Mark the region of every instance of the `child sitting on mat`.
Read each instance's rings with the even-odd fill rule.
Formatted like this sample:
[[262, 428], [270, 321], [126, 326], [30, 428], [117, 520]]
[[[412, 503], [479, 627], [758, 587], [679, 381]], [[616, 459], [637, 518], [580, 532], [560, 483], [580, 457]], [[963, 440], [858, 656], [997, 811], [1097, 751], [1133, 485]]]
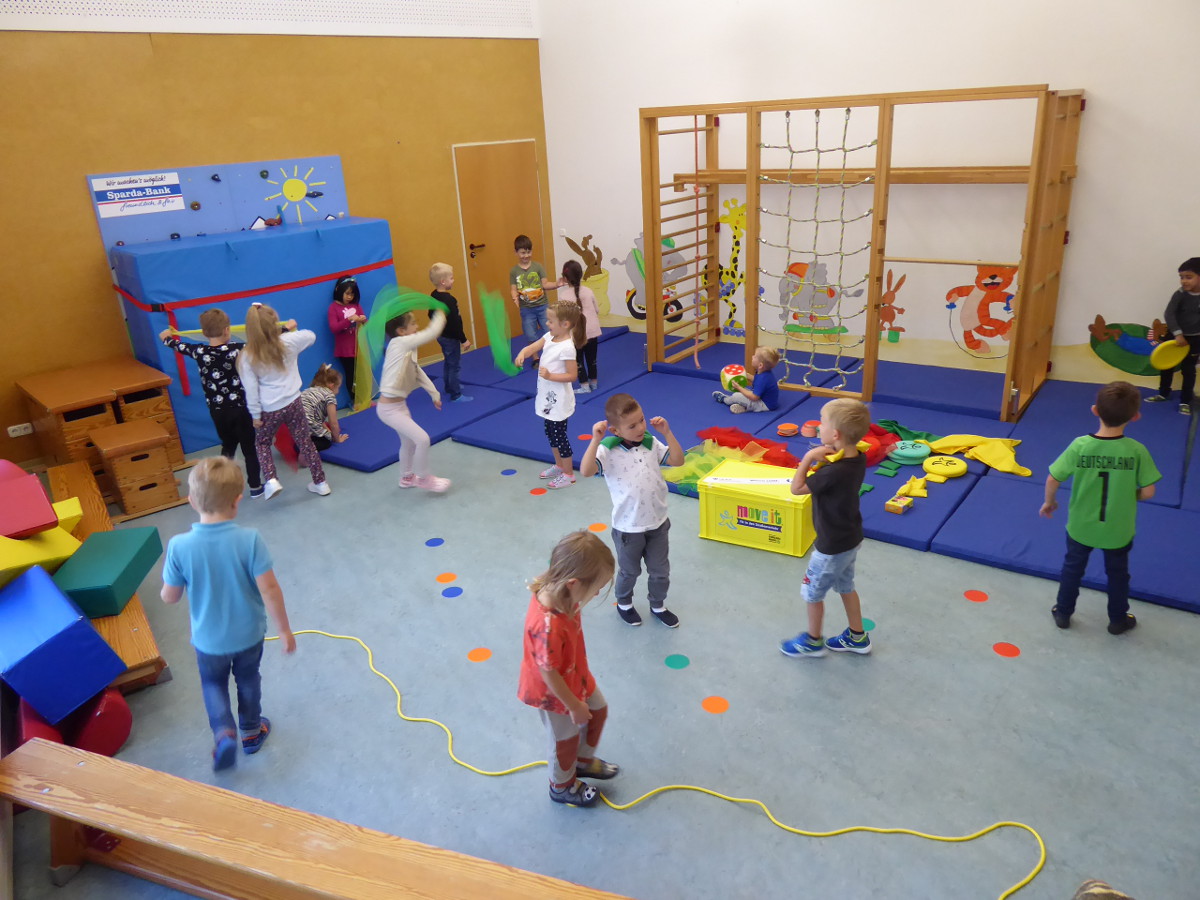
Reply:
[[519, 367], [526, 358], [541, 353], [535, 410], [544, 421], [545, 433], [552, 449], [553, 464], [540, 473], [540, 478], [548, 480], [548, 489], [560, 489], [574, 484], [573, 451], [568, 430], [568, 421], [575, 408], [575, 398], [572, 386], [577, 374], [576, 351], [585, 341], [583, 323], [579, 305], [570, 302], [555, 304], [548, 312], [548, 333], [522, 350], [514, 361]]
[[267, 547], [257, 531], [235, 524], [245, 482], [240, 467], [224, 456], [202, 458], [188, 474], [188, 501], [201, 518], [188, 532], [174, 536], [168, 543], [162, 575], [161, 600], [175, 605], [187, 591], [193, 644], [196, 654], [204, 703], [214, 738], [213, 770], [228, 769], [236, 763], [237, 735], [227, 686], [231, 672], [236, 683], [242, 752], [256, 754], [270, 734], [271, 722], [261, 714], [261, 678], [259, 669], [264, 645], [268, 612], [276, 625], [284, 653], [291, 654], [296, 648], [281, 589]]
[[769, 347], [758, 347], [752, 357], [753, 381], [750, 387], [735, 384], [733, 393], [727, 394], [719, 390], [712, 392], [714, 400], [729, 406], [732, 413], [759, 412], [777, 410], [779, 403], [779, 391], [776, 377], [772, 370], [780, 359], [778, 351]]
[[400, 472], [399, 486], [406, 489], [416, 487], [438, 493], [446, 491], [452, 482], [448, 479], [429, 474], [428, 458], [430, 445], [429, 435], [413, 419], [407, 404], [407, 396], [419, 386], [430, 395], [435, 409], [440, 410], [442, 406], [441, 395], [417, 361], [417, 348], [441, 335], [446, 323], [446, 314], [438, 309], [431, 315], [429, 325], [421, 330], [414, 313], [406, 312], [387, 321], [384, 332], [388, 338], [380, 381], [380, 397], [375, 409], [379, 419], [399, 435], [401, 443], [399, 452]]
[[296, 446], [299, 460], [310, 469], [312, 480], [307, 490], [325, 497], [331, 492], [300, 401], [301, 381], [297, 361], [298, 354], [315, 342], [315, 334], [309, 330], [296, 331], [295, 319], [281, 324], [275, 309], [255, 302], [246, 313], [247, 345], [238, 358], [239, 372], [246, 389], [247, 405], [254, 420], [256, 452], [262, 472], [267, 479], [264, 485], [264, 497], [269, 500], [283, 488], [277, 478], [272, 449], [273, 438], [280, 427], [286, 427]]
[[598, 389], [597, 356], [598, 340], [602, 333], [597, 302], [594, 292], [582, 284], [582, 266], [577, 260], [568, 260], [563, 267], [558, 297], [560, 302], [574, 302], [579, 305], [584, 322], [585, 342], [576, 352], [577, 374], [580, 385], [576, 393], [589, 393]]
[[1128, 557], [1135, 531], [1137, 501], [1151, 499], [1161, 475], [1144, 445], [1124, 435], [1125, 426], [1139, 418], [1140, 393], [1133, 385], [1119, 380], [1101, 388], [1090, 411], [1100, 419], [1097, 433], [1076, 438], [1049, 468], [1040, 515], [1049, 519], [1057, 508], [1056, 492], [1061, 483], [1072, 478], [1067, 524], [1067, 545], [1053, 617], [1058, 628], [1069, 628], [1087, 561], [1093, 548], [1103, 549], [1107, 580], [1109, 633], [1117, 636], [1136, 627], [1136, 619], [1129, 611], [1129, 582]]
[[233, 460], [236, 449], [241, 446], [251, 498], [262, 498], [264, 493], [255, 445], [254, 423], [246, 404], [245, 391], [237, 370], [237, 358], [245, 343], [231, 340], [231, 328], [229, 316], [220, 308], [212, 308], [202, 313], [199, 318], [202, 333], [208, 345], [183, 341], [172, 327], [160, 333], [160, 340], [169, 348], [196, 361], [207, 406], [219, 439], [223, 456]]
[[325, 450], [334, 444], [345, 441], [349, 435], [340, 430], [337, 412], [336, 395], [342, 383], [342, 376], [330, 365], [323, 362], [314, 376], [309, 387], [301, 393], [301, 401], [311, 432], [313, 442], [319, 452]]
[[595, 756], [607, 716], [607, 704], [589, 669], [580, 612], [614, 576], [613, 555], [600, 539], [588, 531], [577, 531], [561, 539], [553, 550], [548, 569], [530, 583], [531, 596], [524, 625], [523, 654], [517, 695], [524, 704], [537, 708], [548, 735], [550, 779], [549, 794], [551, 801], [584, 808], [596, 804], [598, 793], [594, 787], [580, 780], [580, 776], [606, 780], [619, 775], [620, 768]]

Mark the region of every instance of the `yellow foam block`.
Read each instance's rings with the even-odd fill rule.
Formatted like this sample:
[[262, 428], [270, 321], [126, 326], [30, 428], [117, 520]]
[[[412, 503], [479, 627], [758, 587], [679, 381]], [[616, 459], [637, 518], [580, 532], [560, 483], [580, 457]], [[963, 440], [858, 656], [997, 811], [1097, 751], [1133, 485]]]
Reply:
[[58, 518], [58, 525], [71, 535], [83, 516], [83, 512], [80, 500], [76, 498], [70, 498], [51, 504]]
[[0, 538], [0, 587], [5, 585], [34, 565], [39, 565], [52, 574], [81, 546], [81, 542], [60, 526], [23, 539]]

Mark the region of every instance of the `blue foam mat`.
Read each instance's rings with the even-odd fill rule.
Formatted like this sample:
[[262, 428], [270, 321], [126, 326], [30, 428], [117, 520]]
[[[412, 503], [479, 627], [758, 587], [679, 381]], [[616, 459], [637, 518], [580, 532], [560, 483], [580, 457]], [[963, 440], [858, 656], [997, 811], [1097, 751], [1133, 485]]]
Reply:
[[[1003, 374], [975, 370], [921, 365], [880, 360], [877, 365], [874, 400], [928, 408], [953, 413], [999, 419], [1004, 380]], [[847, 376], [845, 390], [862, 391], [862, 371], [856, 371]]]
[[[680, 375], [719, 382], [720, 371], [728, 364], [745, 364], [745, 344], [722, 342], [703, 349], [696, 355], [701, 366], [695, 366], [695, 359], [690, 355], [676, 363], [654, 363], [651, 368], [653, 372]], [[810, 378], [812, 386], [824, 386], [836, 377], [834, 372], [815, 371]], [[812, 363], [821, 368], [833, 369], [837, 362], [837, 358], [827, 354], [816, 354]], [[799, 383], [803, 376], [803, 366], [793, 365], [792, 380]], [[787, 377], [787, 369], [782, 362], [774, 370], [780, 379]], [[808, 355], [796, 353], [795, 358], [806, 365], [809, 361]]]
[[[1090, 411], [1100, 385], [1065, 381], [1050, 381], [1045, 383], [1009, 436], [1023, 441], [1016, 449], [1018, 462], [1032, 470], [1032, 478], [997, 472], [991, 474], [1010, 480], [1031, 481], [1044, 486], [1049, 466], [1076, 437], [1097, 431], [1098, 421]], [[1146, 446], [1163, 476], [1150, 503], [1154, 505], [1177, 507], [1181, 504], [1186, 448], [1191, 419], [1178, 414], [1174, 403], [1150, 404], [1142, 403], [1141, 418], [1128, 426], [1126, 433]]]
[[914, 498], [912, 507], [900, 515], [884, 509], [886, 503], [912, 475], [920, 476], [924, 474], [919, 466], [902, 466], [893, 478], [881, 476], [877, 469], [869, 469], [863, 484], [871, 485], [875, 489], [859, 497], [865, 537], [920, 550], [929, 550], [937, 534], [979, 481], [981, 476], [969, 473], [941, 484], [927, 483], [927, 498]]
[[[987, 477], [980, 479], [932, 541], [932, 551], [1016, 572], [1058, 580], [1065, 552], [1066, 488], [1060, 490], [1060, 507], [1052, 520], [1038, 516], [1045, 488], [1039, 484], [1018, 484], [1009, 479]], [[1194, 612], [1200, 612], [1200, 602], [1193, 588], [1200, 576], [1200, 554], [1194, 553], [1194, 536], [1200, 528], [1200, 513], [1142, 503], [1138, 509], [1137, 533], [1130, 556], [1131, 597]], [[1104, 591], [1103, 554], [1096, 550], [1090, 557], [1083, 583], [1085, 587]], [[1048, 586], [1043, 600], [1047, 611], [1053, 604], [1055, 590]]]
[[[350, 436], [347, 441], [333, 445], [320, 454], [324, 462], [368, 472], [375, 471], [398, 461], [400, 442], [398, 435], [380, 420], [374, 408], [340, 418], [340, 426]], [[472, 390], [473, 401], [466, 403], [454, 403], [444, 400], [441, 411], [435, 410], [429, 397], [423, 390], [415, 391], [407, 400], [415, 421], [429, 434], [432, 444], [451, 436], [455, 430], [507, 407], [530, 402], [512, 392], [479, 386]]]
[[1185, 471], [1184, 484], [1181, 499], [1181, 508], [1193, 511], [1200, 511], [1200, 453], [1196, 453], [1194, 444], [1188, 465]]

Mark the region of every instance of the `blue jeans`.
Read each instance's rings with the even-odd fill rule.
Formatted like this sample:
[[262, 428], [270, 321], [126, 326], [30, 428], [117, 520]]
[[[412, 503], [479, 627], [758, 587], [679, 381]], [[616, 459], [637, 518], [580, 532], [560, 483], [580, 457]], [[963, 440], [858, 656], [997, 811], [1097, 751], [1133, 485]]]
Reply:
[[260, 641], [247, 649], [230, 654], [212, 655], [196, 650], [203, 697], [210, 725], [215, 739], [236, 732], [232, 713], [228, 685], [231, 671], [236, 684], [238, 704], [238, 724], [243, 734], [253, 734], [259, 732], [261, 720], [261, 678], [259, 670], [264, 644]]
[[439, 337], [437, 341], [443, 353], [443, 378], [445, 390], [451, 400], [457, 399], [462, 393], [460, 378], [461, 344], [459, 340]]
[[813, 603], [823, 602], [825, 596], [831, 589], [840, 595], [854, 592], [855, 564], [858, 546], [850, 550], [831, 555], [822, 553], [814, 548], [811, 553], [808, 567], [804, 577], [802, 593], [806, 602]]
[[523, 333], [528, 343], [533, 343], [545, 335], [548, 329], [548, 304], [544, 303], [536, 306], [526, 307], [520, 307], [520, 313]]
[[[1103, 550], [1107, 580], [1108, 612], [1110, 623], [1119, 623], [1124, 621], [1129, 609], [1129, 582], [1128, 556], [1133, 542], [1121, 548]], [[1056, 603], [1059, 613], [1068, 616], [1074, 613], [1082, 579], [1092, 548], [1075, 540], [1067, 535], [1067, 550], [1062, 569]]]

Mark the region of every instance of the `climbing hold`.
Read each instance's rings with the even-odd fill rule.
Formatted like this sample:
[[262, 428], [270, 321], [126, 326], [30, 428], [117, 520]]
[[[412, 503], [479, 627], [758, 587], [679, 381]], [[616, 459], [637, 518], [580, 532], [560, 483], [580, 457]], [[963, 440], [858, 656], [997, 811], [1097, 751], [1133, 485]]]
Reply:
[[221, 178], [219, 174], [214, 173], [210, 176], [212, 181], [219, 183], [221, 182]]
[[190, 204], [190, 210], [197, 211], [201, 209], [201, 203], [198, 201], [192, 201]]

